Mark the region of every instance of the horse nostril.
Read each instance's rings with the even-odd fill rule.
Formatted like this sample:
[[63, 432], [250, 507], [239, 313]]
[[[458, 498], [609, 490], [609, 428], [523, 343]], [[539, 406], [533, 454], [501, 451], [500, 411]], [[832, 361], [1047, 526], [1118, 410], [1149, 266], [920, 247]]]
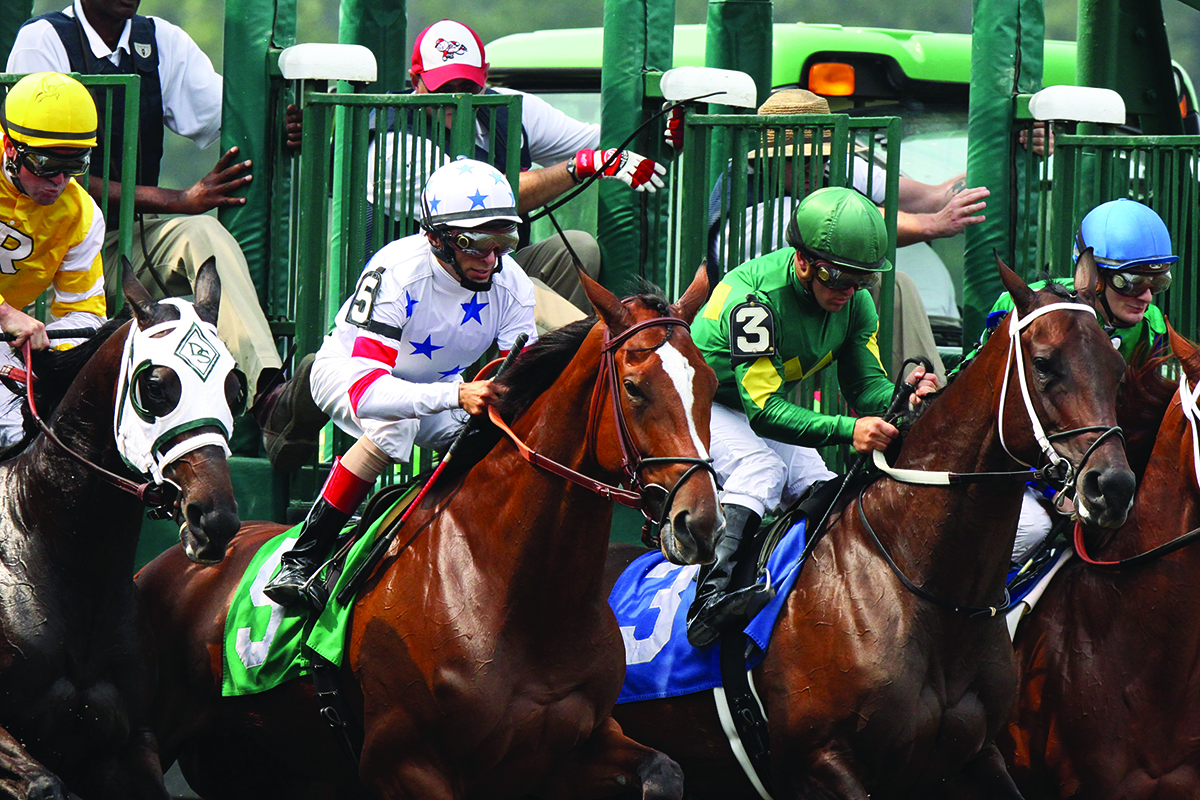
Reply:
[[1127, 509], [1133, 498], [1137, 482], [1129, 469], [1108, 468], [1100, 470], [1091, 470], [1084, 474], [1081, 484], [1081, 488], [1087, 500], [1094, 505], [1103, 504], [1114, 510]]

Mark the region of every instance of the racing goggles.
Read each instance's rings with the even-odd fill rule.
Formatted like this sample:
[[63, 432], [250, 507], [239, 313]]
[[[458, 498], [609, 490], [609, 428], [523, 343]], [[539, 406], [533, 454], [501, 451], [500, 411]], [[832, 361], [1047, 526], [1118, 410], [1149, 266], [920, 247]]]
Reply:
[[31, 148], [13, 142], [17, 152], [17, 165], [26, 169], [36, 177], [47, 179], [60, 176], [75, 177], [87, 175], [90, 165], [90, 149], [82, 149], [69, 156]]
[[1107, 274], [1108, 282], [1118, 294], [1128, 297], [1137, 297], [1143, 294], [1148, 287], [1154, 296], [1166, 290], [1171, 286], [1172, 278], [1169, 270], [1150, 273], [1122, 271]]
[[472, 257], [485, 258], [493, 252], [499, 257], [512, 252], [517, 248], [518, 240], [516, 226], [498, 230], [478, 230], [462, 229], [449, 231], [447, 237], [449, 242], [456, 250]]
[[808, 259], [815, 269], [816, 278], [825, 286], [834, 291], [843, 291], [847, 289], [869, 289], [878, 283], [880, 279], [880, 274], [876, 272], [852, 272], [840, 269], [834, 266], [829, 262], [819, 259]]

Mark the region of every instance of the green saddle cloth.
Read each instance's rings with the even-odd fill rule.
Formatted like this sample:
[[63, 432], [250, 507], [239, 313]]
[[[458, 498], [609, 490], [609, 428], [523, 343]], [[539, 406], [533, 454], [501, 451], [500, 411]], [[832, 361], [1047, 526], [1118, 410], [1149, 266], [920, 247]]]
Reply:
[[316, 617], [306, 609], [286, 609], [268, 599], [262, 591], [278, 569], [282, 554], [289, 549], [299, 536], [299, 525], [266, 542], [250, 562], [231, 603], [226, 620], [223, 641], [222, 696], [238, 696], [263, 692], [310, 672], [310, 650], [338, 666], [342, 663], [353, 601], [347, 605], [339, 603], [336, 596], [368, 555], [380, 528], [392, 515], [385, 513], [378, 518], [352, 547], [325, 609]]

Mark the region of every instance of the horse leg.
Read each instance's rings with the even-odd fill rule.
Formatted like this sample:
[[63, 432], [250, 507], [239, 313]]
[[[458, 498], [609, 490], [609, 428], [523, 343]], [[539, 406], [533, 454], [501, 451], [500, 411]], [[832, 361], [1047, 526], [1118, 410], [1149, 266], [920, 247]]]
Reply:
[[989, 744], [982, 749], [978, 755], [966, 764], [960, 773], [947, 779], [943, 785], [942, 796], [956, 800], [1022, 800], [1023, 796], [1018, 789], [1008, 771], [1004, 759], [999, 750], [994, 744]]
[[633, 741], [624, 735], [619, 725], [610, 716], [594, 731], [587, 741], [564, 757], [548, 775], [536, 794], [549, 800], [561, 798], [584, 800], [625, 795], [634, 796], [639, 791], [643, 800], [680, 800], [683, 796], [683, 774], [678, 764], [662, 753]]
[[30, 756], [17, 740], [4, 729], [0, 727], [0, 796], [17, 800], [66, 800], [67, 794], [59, 778]]

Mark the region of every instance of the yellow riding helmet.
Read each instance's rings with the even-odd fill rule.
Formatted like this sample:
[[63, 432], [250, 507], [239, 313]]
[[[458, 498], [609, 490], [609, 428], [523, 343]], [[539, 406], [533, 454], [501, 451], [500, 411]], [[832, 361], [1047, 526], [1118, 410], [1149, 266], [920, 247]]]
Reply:
[[33, 148], [88, 148], [97, 146], [98, 119], [95, 103], [87, 90], [78, 80], [59, 73], [45, 72], [26, 75], [10, 89], [0, 110], [0, 127], [14, 141]]

